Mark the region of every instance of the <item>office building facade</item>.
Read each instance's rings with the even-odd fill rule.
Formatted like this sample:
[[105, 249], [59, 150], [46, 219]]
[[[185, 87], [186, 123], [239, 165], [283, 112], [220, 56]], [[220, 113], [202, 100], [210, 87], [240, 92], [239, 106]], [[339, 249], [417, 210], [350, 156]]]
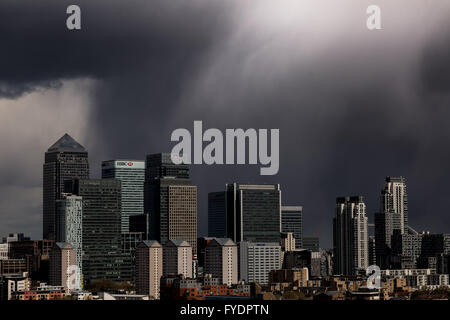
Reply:
[[223, 192], [213, 192], [208, 194], [208, 237], [214, 237], [221, 238], [226, 237], [227, 233], [226, 228], [226, 193], [222, 191]]
[[121, 184], [120, 180], [114, 179], [91, 179], [87, 180], [74, 180], [66, 184], [66, 190], [83, 198], [83, 202], [82, 245], [83, 253], [82, 269], [85, 280], [89, 281], [97, 279], [109, 279], [115, 281], [132, 280], [131, 261], [130, 256], [123, 254], [121, 247]]
[[145, 161], [133, 160], [111, 160], [102, 162], [102, 179], [117, 179], [121, 181], [121, 232], [124, 233], [130, 232], [130, 216], [142, 215], [144, 212], [144, 192], [145, 170]]
[[189, 169], [185, 164], [175, 165], [171, 160], [170, 153], [161, 153], [146, 156], [146, 169], [144, 198], [144, 211], [149, 217], [149, 238], [157, 240], [163, 245], [170, 240], [174, 240], [181, 239], [186, 241], [192, 246], [193, 254], [195, 257], [197, 253], [197, 187], [192, 185], [189, 175]]
[[281, 231], [285, 233], [292, 232], [295, 239], [296, 249], [299, 249], [303, 247], [303, 220], [302, 216], [303, 212], [303, 206], [281, 206]]
[[43, 166], [43, 239], [56, 240], [56, 201], [61, 198], [61, 195], [64, 191], [64, 181], [75, 179], [89, 179], [89, 173], [88, 153], [84, 147], [67, 134], [66, 134], [49, 148], [45, 154], [45, 162]]
[[239, 280], [247, 282], [255, 282], [261, 285], [268, 284], [271, 271], [281, 269], [281, 246], [277, 243], [255, 243], [244, 241], [239, 243], [239, 259], [240, 265]]
[[281, 192], [279, 184], [265, 184], [259, 185], [234, 183], [226, 185], [227, 230], [227, 237], [237, 243], [242, 241], [263, 242], [271, 242], [280, 243], [281, 221]]

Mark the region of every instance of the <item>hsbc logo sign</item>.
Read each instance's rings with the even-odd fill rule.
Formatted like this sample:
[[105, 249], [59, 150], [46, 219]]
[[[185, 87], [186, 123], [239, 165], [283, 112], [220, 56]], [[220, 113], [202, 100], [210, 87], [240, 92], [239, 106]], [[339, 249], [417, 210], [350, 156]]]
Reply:
[[127, 162], [119, 161], [120, 162], [116, 162], [116, 166], [121, 167], [130, 167], [134, 166], [134, 163], [130, 161], [131, 162]]
[[145, 161], [135, 160], [137, 161], [129, 160], [111, 160], [109, 161], [104, 161], [102, 164], [102, 169], [106, 170], [109, 169], [119, 168], [124, 169], [145, 169]]

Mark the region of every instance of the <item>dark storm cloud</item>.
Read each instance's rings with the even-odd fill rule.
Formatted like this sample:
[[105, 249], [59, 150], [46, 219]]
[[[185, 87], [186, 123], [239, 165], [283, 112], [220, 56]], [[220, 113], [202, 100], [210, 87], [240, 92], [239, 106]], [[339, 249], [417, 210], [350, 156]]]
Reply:
[[[194, 182], [199, 186], [200, 228], [206, 232], [206, 192], [221, 190], [225, 184], [233, 181], [282, 183], [284, 204], [305, 205], [305, 233], [320, 235], [323, 246], [330, 246], [332, 218], [336, 196], [359, 194], [367, 196], [368, 212], [370, 216], [378, 209], [378, 197], [385, 175], [405, 175], [409, 181], [411, 222], [420, 230], [450, 231], [446, 200], [448, 192], [450, 154], [447, 150], [450, 141], [449, 116], [450, 67], [448, 57], [450, 46], [448, 25], [436, 23], [440, 28], [431, 31], [420, 25], [411, 25], [422, 13], [420, 2], [401, 2], [408, 5], [391, 7], [382, 0], [384, 31], [369, 33], [364, 24], [366, 3], [351, 0], [352, 7], [344, 8], [338, 4], [299, 4], [294, 1], [278, 4], [268, 1], [255, 2], [254, 7], [239, 1], [77, 1], [82, 10], [82, 31], [71, 32], [65, 28], [65, 9], [72, 1], [4, 1], [0, 3], [0, 30], [8, 30], [0, 35], [0, 97], [19, 99], [31, 90], [57, 86], [61, 80], [89, 77], [97, 80], [89, 116], [88, 141], [79, 141], [89, 146], [92, 170], [98, 177], [100, 161], [109, 158], [143, 158], [145, 154], [170, 150], [170, 132], [178, 127], [191, 128], [193, 120], [204, 120], [204, 127], [229, 128], [280, 128], [280, 173], [276, 176], [259, 176], [259, 168], [243, 166], [193, 166], [192, 171]], [[436, 16], [450, 17], [444, 1], [440, 7], [430, 8], [426, 19], [437, 22]], [[409, 20], [403, 17], [412, 12], [418, 14]], [[1, 177], [11, 177], [10, 173], [0, 170]], [[433, 37], [428, 38], [421, 33], [424, 28]]]
[[[3, 85], [14, 87], [17, 93], [37, 84], [62, 78], [70, 78], [90, 76], [96, 78], [114, 77], [153, 71], [162, 77], [164, 68], [168, 72], [176, 70], [183, 76], [183, 71], [191, 67], [200, 53], [205, 50], [222, 25], [221, 5], [203, 3], [201, 8], [196, 0], [190, 6], [187, 2], [175, 0], [166, 5], [164, 1], [146, 1], [142, 0], [120, 1], [77, 1], [82, 13], [82, 31], [69, 31], [66, 27], [66, 8], [74, 2], [46, 0], [42, 1], [23, 0], [19, 1], [3, 1], [0, 5], [0, 31], [2, 29], [0, 61], [0, 79]], [[166, 76], [160, 80], [165, 81]]]

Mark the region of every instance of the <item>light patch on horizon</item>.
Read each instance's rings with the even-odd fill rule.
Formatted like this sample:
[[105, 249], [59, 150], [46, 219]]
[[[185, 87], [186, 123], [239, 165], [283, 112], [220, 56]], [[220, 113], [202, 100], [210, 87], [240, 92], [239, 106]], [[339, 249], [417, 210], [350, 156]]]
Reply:
[[42, 167], [45, 151], [66, 132], [70, 134], [81, 143], [89, 144], [89, 122], [93, 89], [96, 85], [96, 81], [89, 79], [77, 79], [73, 80], [64, 80], [59, 88], [41, 89], [24, 95], [17, 99], [0, 99], [0, 144], [2, 148], [0, 155], [0, 160], [2, 164], [0, 168], [0, 178], [3, 182], [0, 186], [0, 222], [0, 237], [12, 232], [29, 232], [33, 238], [41, 238], [40, 228], [42, 217]]

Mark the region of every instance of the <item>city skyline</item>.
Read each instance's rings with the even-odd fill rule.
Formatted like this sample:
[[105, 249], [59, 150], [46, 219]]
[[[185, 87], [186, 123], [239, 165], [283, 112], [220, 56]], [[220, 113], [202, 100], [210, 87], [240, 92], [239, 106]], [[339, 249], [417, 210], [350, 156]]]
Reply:
[[[37, 239], [41, 222], [42, 152], [58, 137], [68, 131], [89, 150], [92, 178], [100, 178], [100, 161], [119, 158], [142, 159], [146, 154], [171, 150], [170, 135], [175, 128], [191, 128], [194, 120], [201, 120], [206, 128], [280, 128], [280, 171], [275, 177], [259, 177], [259, 166], [192, 166], [193, 184], [198, 185], [200, 221], [207, 221], [207, 191], [223, 189], [224, 185], [231, 182], [278, 183], [282, 185], [285, 204], [303, 204], [305, 234], [318, 235], [325, 246], [331, 247], [330, 216], [334, 210], [334, 199], [341, 195], [360, 194], [365, 196], [370, 222], [379, 206], [379, 192], [384, 176], [405, 176], [409, 184], [409, 223], [416, 228], [442, 233], [450, 229], [450, 217], [447, 212], [450, 153], [445, 146], [450, 144], [449, 116], [449, 20], [450, 3], [446, 0], [435, 0], [432, 6], [418, 0], [381, 1], [383, 28], [371, 31], [366, 28], [367, 5], [364, 1], [350, 0], [347, 7], [334, 2], [286, 0], [283, 4], [265, 0], [254, 3], [235, 0], [202, 2], [196, 0], [186, 7], [182, 0], [168, 1], [118, 0], [78, 1], [83, 13], [82, 30], [69, 31], [65, 25], [67, 1], [41, 0], [39, 4], [29, 0], [3, 1], [0, 5], [0, 20], [3, 24], [5, 49], [0, 52], [0, 142], [2, 148], [0, 174], [0, 234], [21, 230]], [[202, 235], [206, 230], [206, 224], [199, 226]], [[40, 16], [45, 6], [45, 20]]]
[[[46, 154], [50, 154], [55, 153], [67, 151], [73, 152], [73, 151], [82, 153], [80, 154], [84, 154], [86, 162], [90, 164], [84, 165], [83, 163], [83, 169], [85, 166], [87, 171], [89, 175], [92, 166], [88, 159], [89, 159], [87, 155], [89, 151], [85, 148], [77, 141], [67, 133], [66, 133], [47, 149]], [[121, 163], [126, 160], [128, 162], [133, 161], [139, 164], [138, 168], [145, 168], [145, 161], [137, 160], [129, 160], [128, 161], [126, 157], [122, 159], [112, 160], [102, 160], [99, 165], [100, 167], [100, 179], [103, 175], [103, 179], [109, 179], [114, 177], [111, 174], [105, 175], [105, 167], [110, 168], [115, 167], [117, 162]], [[406, 179], [404, 177], [394, 178], [387, 176], [385, 179], [384, 187], [380, 188], [382, 196], [381, 199], [381, 207], [386, 206], [386, 200], [384, 200], [383, 194], [386, 193], [387, 188], [394, 188], [390, 186], [391, 184], [390, 179], [394, 179], [393, 182], [399, 182], [396, 179], [404, 183]], [[421, 232], [440, 233], [431, 231], [425, 226], [425, 228], [422, 228], [408, 224], [408, 199], [405, 195], [406, 201], [406, 210], [405, 227], [403, 228], [412, 227], [414, 230], [417, 229]], [[369, 224], [374, 224], [376, 221], [376, 215], [380, 213], [382, 208], [379, 207], [378, 209], [371, 212], [369, 210], [367, 216], [371, 215], [371, 219], [369, 219]], [[206, 222], [201, 220], [200, 216], [197, 214], [198, 220], [198, 225], [208, 226], [208, 216], [206, 216]], [[1, 233], [0, 236], [6, 236], [12, 233], [23, 233], [23, 230], [9, 230], [2, 235]], [[199, 237], [204, 236], [209, 236], [208, 230], [204, 230], [198, 234]], [[215, 191], [208, 191], [207, 194], [226, 193], [226, 191], [217, 192]], [[233, 183], [225, 183], [225, 190], [228, 185], [238, 184], [238, 185], [243, 183], [235, 182]], [[323, 248], [328, 249], [333, 249], [333, 242], [328, 246], [322, 246]], [[302, 220], [304, 219], [303, 214], [303, 206], [299, 203], [300, 207], [294, 207], [296, 208], [300, 208], [302, 215]], [[280, 213], [283, 207], [288, 208], [284, 202], [280, 207]], [[32, 236], [33, 239], [42, 239], [42, 234], [41, 236]], [[85, 178], [90, 179], [98, 179], [91, 176], [84, 176]], [[44, 179], [47, 173], [46, 174], [45, 164], [44, 165]], [[192, 171], [192, 165], [187, 165], [190, 171]], [[129, 222], [126, 222], [126, 227], [128, 231], [128, 226]], [[256, 183], [252, 184], [247, 183], [247, 185], [257, 185]], [[144, 204], [143, 197], [141, 198], [142, 204]], [[63, 194], [65, 190], [61, 190], [61, 194]], [[403, 219], [402, 222], [398, 222], [403, 226]], [[321, 240], [321, 245], [323, 245], [323, 240]], [[143, 176], [142, 177], [142, 181], [144, 181]], [[45, 194], [44, 195], [44, 199], [46, 199]], [[331, 234], [333, 230], [331, 227]], [[265, 185], [271, 185], [269, 184], [262, 184]], [[339, 198], [338, 196], [333, 199]], [[331, 213], [331, 216], [335, 213]], [[155, 238], [150, 240], [156, 240]], [[395, 192], [391, 190], [390, 192]], [[311, 229], [311, 226], [308, 227]], [[305, 232], [302, 233], [305, 235]], [[145, 156], [141, 158], [145, 158]], [[45, 226], [45, 222], [43, 225]], [[394, 209], [397, 210], [398, 208]], [[281, 220], [281, 214], [280, 217]]]
[[[264, 299], [280, 295], [284, 299], [293, 294], [299, 299], [318, 299], [333, 292], [337, 300], [355, 299], [386, 300], [400, 296], [410, 299], [427, 289], [435, 289], [432, 295], [449, 294], [450, 234], [417, 233], [408, 223], [408, 189], [405, 177], [386, 177], [380, 193], [380, 205], [375, 222], [375, 265], [370, 265], [374, 260], [364, 196], [336, 197], [335, 215], [332, 220], [333, 232], [333, 250], [325, 250], [319, 246], [319, 238], [303, 236], [303, 206], [282, 206], [282, 187], [278, 184], [243, 184], [235, 182], [226, 185], [225, 191], [209, 193], [208, 216], [214, 217], [211, 225], [217, 237], [197, 237], [197, 186], [192, 183], [189, 165], [174, 163], [170, 153], [147, 154], [145, 162], [140, 162], [141, 170], [132, 174], [121, 169], [121, 178], [107, 171], [111, 163], [102, 162], [102, 179], [91, 178], [88, 173], [88, 151], [67, 132], [47, 150], [42, 173], [44, 183], [43, 240], [31, 240], [22, 234], [13, 234], [3, 239], [0, 248], [0, 300], [71, 299], [85, 299], [104, 300], [117, 294], [125, 299], [151, 300], [168, 299], [200, 300], [219, 295], [239, 297], [246, 299], [260, 297]], [[134, 167], [133, 161], [113, 161], [113, 167]], [[131, 212], [127, 202], [141, 199]], [[370, 270], [375, 270], [375, 287], [372, 282]], [[105, 292], [97, 292], [96, 285], [104, 288]], [[297, 249], [295, 235], [301, 245]], [[131, 217], [124, 224], [123, 216]]]

